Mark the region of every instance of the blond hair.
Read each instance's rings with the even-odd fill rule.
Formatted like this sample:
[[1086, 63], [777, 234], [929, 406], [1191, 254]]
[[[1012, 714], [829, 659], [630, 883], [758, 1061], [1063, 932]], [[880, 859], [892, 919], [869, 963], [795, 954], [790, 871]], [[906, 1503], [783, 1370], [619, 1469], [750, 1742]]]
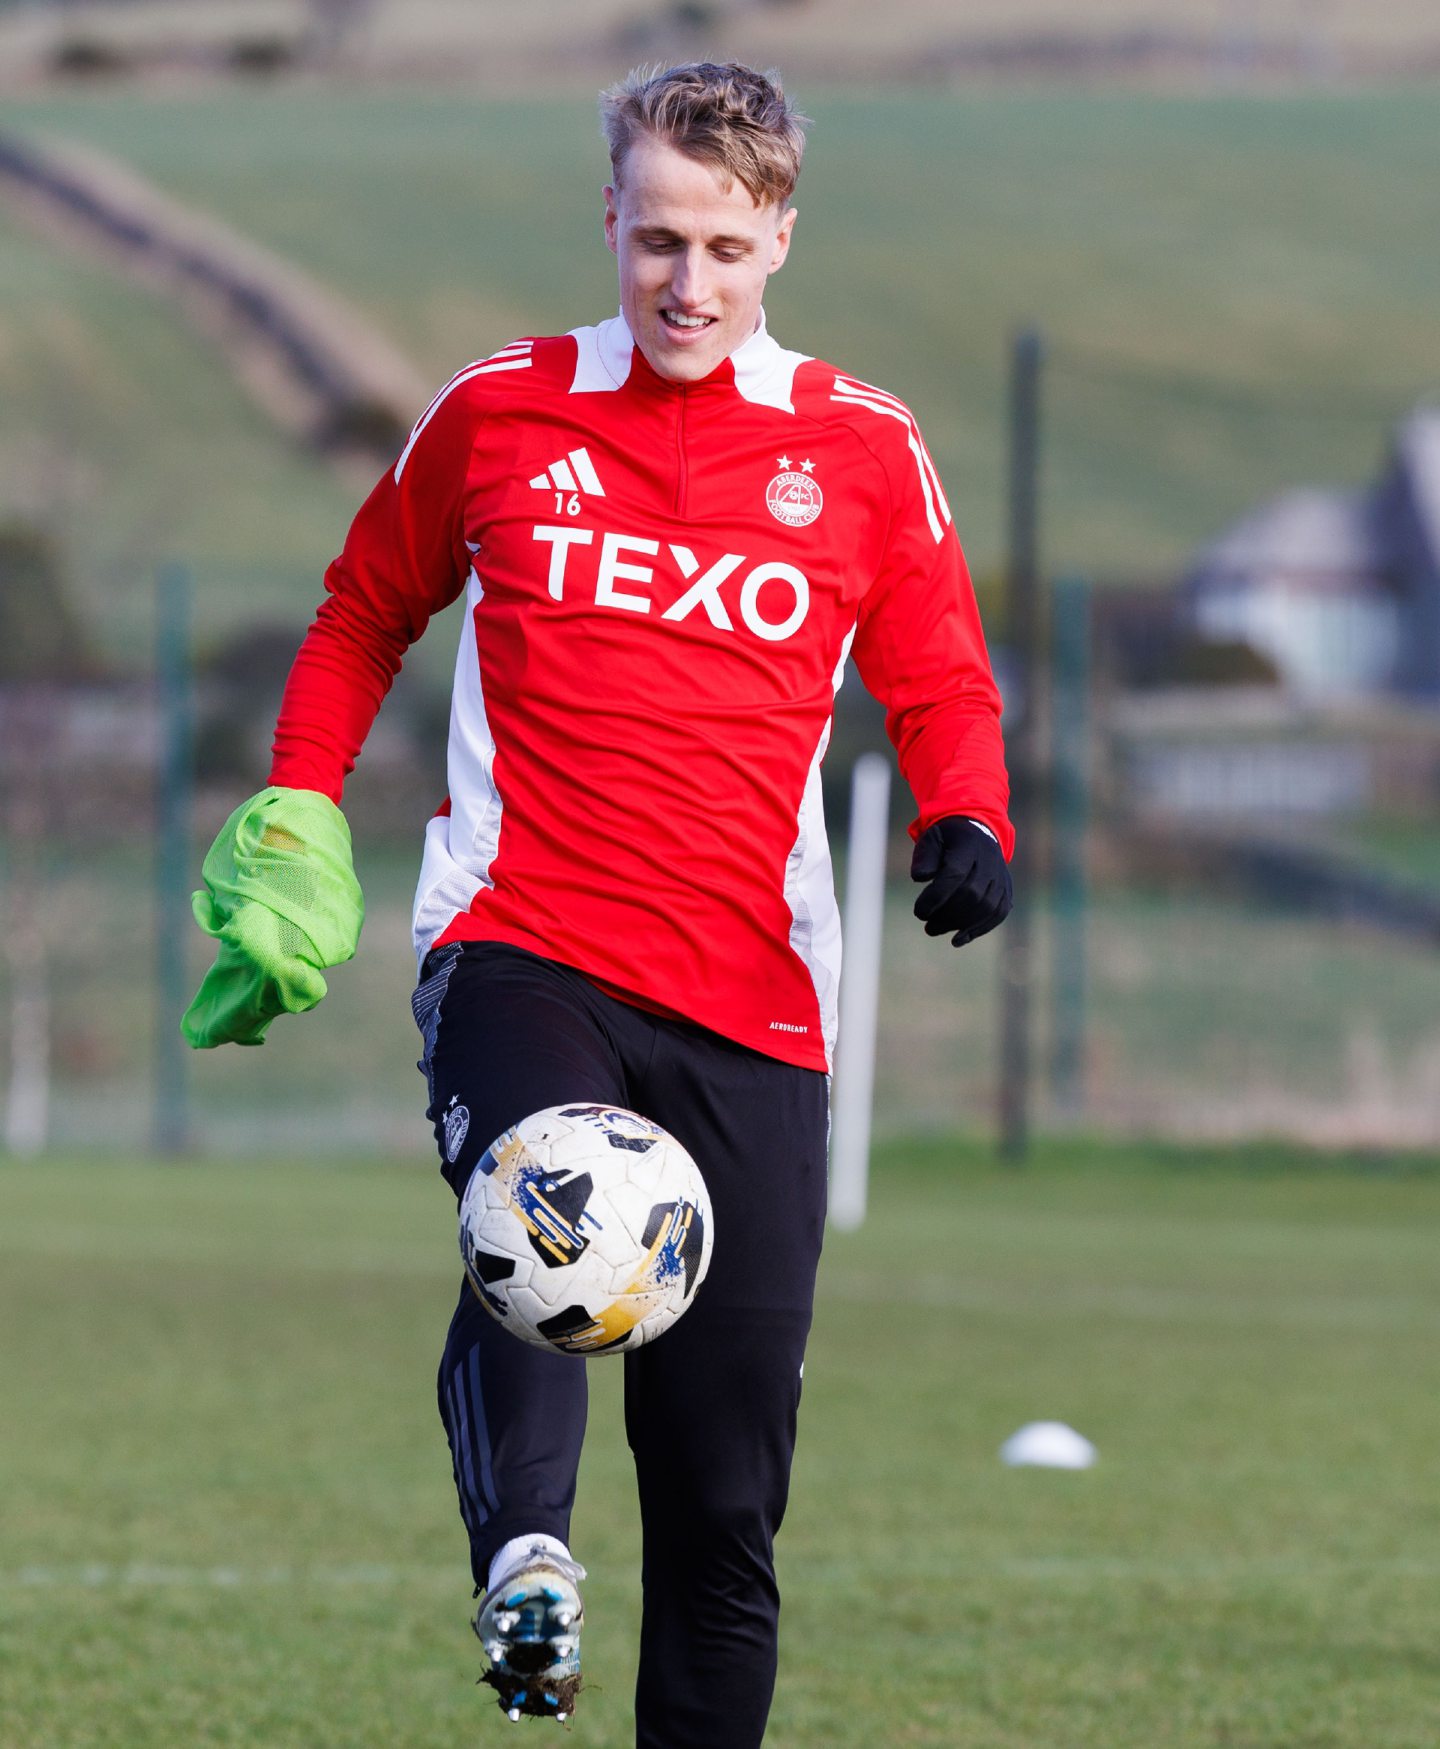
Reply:
[[763, 74], [739, 63], [694, 62], [671, 67], [638, 67], [600, 95], [601, 122], [618, 187], [625, 158], [638, 137], [649, 136], [716, 170], [728, 186], [738, 179], [758, 205], [787, 206], [799, 175], [808, 120], [787, 99], [776, 71]]

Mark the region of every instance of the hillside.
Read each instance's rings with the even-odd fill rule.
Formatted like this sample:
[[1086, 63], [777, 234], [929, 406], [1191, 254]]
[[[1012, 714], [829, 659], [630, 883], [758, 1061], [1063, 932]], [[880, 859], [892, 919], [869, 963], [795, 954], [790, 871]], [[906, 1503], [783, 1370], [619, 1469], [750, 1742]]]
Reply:
[[0, 67], [19, 80], [55, 67], [139, 73], [238, 66], [270, 71], [300, 62], [372, 75], [421, 75], [479, 80], [491, 89], [553, 91], [557, 82], [593, 79], [638, 60], [736, 56], [808, 77], [938, 82], [953, 79], [1116, 77], [1147, 81], [1265, 78], [1409, 77], [1440, 66], [1440, 22], [1426, 0], [1392, 0], [1380, 7], [1357, 0], [989, 0], [896, 0], [880, 8], [867, 0], [552, 0], [540, 7], [527, 0], [125, 0], [68, 0], [64, 7], [21, 6], [0, 4]]
[[[1264, 493], [1293, 481], [1364, 479], [1376, 463], [1391, 416], [1440, 379], [1440, 333], [1433, 322], [1433, 237], [1440, 233], [1440, 184], [1432, 174], [1440, 91], [1254, 96], [1031, 93], [869, 96], [823, 90], [803, 93], [815, 122], [795, 251], [769, 302], [776, 333], [908, 396], [923, 416], [977, 571], [991, 571], [1001, 558], [1005, 345], [1018, 320], [1038, 318], [1053, 341], [1046, 395], [1046, 554], [1052, 566], [1155, 574]], [[614, 308], [613, 263], [600, 244], [598, 187], [605, 171], [588, 100], [455, 100], [453, 94], [311, 86], [138, 94], [124, 89], [29, 98], [6, 106], [11, 127], [99, 146], [345, 291], [409, 351], [432, 380], [518, 333], [568, 327]], [[191, 558], [202, 582], [202, 631], [268, 611], [303, 619], [355, 499], [353, 489], [267, 427], [164, 305], [20, 230], [0, 211], [0, 510], [40, 513], [64, 532], [84, 603], [113, 644], [138, 652], [148, 643], [147, 569], [166, 552]]]

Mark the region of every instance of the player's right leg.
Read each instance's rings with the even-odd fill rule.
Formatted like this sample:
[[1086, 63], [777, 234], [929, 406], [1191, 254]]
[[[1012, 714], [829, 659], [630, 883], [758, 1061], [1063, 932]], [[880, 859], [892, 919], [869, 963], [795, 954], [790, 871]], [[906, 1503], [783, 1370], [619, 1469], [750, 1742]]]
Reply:
[[[536, 1539], [568, 1557], [569, 1526], [586, 1415], [585, 1361], [528, 1347], [499, 1326], [463, 1279], [437, 1379], [439, 1408], [449, 1441], [461, 1514], [469, 1538], [476, 1595], [484, 1598], [475, 1624], [494, 1666], [488, 1676], [507, 1711], [539, 1712], [559, 1693], [572, 1702], [578, 1665], [573, 1644], [580, 1621], [573, 1563], [555, 1562], [557, 1574], [535, 1574], [534, 1596], [507, 1609], [504, 1602], [527, 1577], [515, 1559]], [[517, 949], [488, 942], [430, 956], [416, 996], [415, 1015], [424, 1039], [431, 1117], [445, 1177], [459, 1199], [478, 1160], [501, 1132], [536, 1110], [573, 1100], [628, 1105], [620, 1057], [592, 988], [575, 973]], [[554, 1656], [537, 1664], [537, 1648], [548, 1647]]]

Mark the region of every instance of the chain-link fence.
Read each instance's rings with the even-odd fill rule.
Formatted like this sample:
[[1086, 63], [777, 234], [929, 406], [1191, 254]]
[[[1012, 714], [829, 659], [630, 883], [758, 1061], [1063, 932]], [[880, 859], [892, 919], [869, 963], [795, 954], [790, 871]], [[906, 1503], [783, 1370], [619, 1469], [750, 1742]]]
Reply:
[[[1034, 886], [1044, 895], [1044, 942], [1031, 970], [1041, 1033], [1035, 1107], [1045, 1120], [1193, 1135], [1287, 1134], [1327, 1144], [1432, 1145], [1440, 1138], [1440, 1030], [1433, 997], [1440, 957], [1440, 413], [1385, 397], [1284, 395], [1222, 380], [1178, 379], [1057, 348], [1046, 365], [1051, 435], [1039, 476], [1072, 474], [1072, 448], [1102, 401], [1112, 421], [1125, 404], [1195, 466], [1235, 420], [1264, 421], [1270, 467], [1229, 484], [1229, 518], [1157, 575], [1055, 581], [1030, 667], [1050, 681], [1037, 703], [1041, 743]], [[1362, 420], [1375, 434], [1375, 473], [1336, 485], [1304, 475], [1317, 421]], [[1104, 538], [1093, 552], [1062, 555], [1094, 578]]]
[[[1351, 409], [1375, 429], [1376, 477], [1326, 489], [1301, 474], [1282, 436], [1316, 409], [1254, 401], [1276, 433], [1273, 477], [1234, 485], [1233, 519], [1146, 578], [1104, 572], [1103, 551], [1045, 552], [1043, 510], [1052, 479], [1074, 488], [1067, 456], [1093, 395], [1158, 402], [1173, 437], [1229, 395], [1055, 353], [1046, 364], [1039, 471], [1041, 612], [1033, 651], [1018, 651], [990, 627], [1009, 704], [1028, 693], [1038, 752], [1018, 901], [1030, 914], [1028, 1114], [1037, 1125], [1224, 1136], [1282, 1133], [1325, 1143], [1432, 1146], [1440, 1135], [1440, 1024], [1434, 999], [1440, 942], [1440, 661], [1426, 640], [1440, 620], [1440, 579], [1419, 512], [1439, 504], [1440, 421], [1420, 413], [1387, 431], [1370, 404]], [[209, 957], [182, 906], [212, 832], [263, 776], [267, 735], [296, 628], [234, 626], [162, 686], [153, 676], [10, 669], [0, 683], [0, 791], [4, 802], [0, 1040], [7, 1147], [134, 1151], [177, 1140], [202, 1149], [429, 1151], [408, 997], [413, 975], [408, 913], [423, 823], [442, 793], [448, 632], [432, 627], [429, 659], [401, 677], [347, 795], [369, 914], [357, 962], [336, 971], [318, 1014], [277, 1023], [263, 1050], [189, 1054], [175, 1044], [178, 1013]], [[896, 789], [876, 1091], [880, 1132], [991, 1126], [996, 1118], [1008, 971], [1004, 931], [957, 953], [926, 938], [909, 914], [907, 803]], [[830, 761], [832, 830], [841, 844], [850, 762], [882, 739], [878, 713], [853, 682], [844, 689]]]

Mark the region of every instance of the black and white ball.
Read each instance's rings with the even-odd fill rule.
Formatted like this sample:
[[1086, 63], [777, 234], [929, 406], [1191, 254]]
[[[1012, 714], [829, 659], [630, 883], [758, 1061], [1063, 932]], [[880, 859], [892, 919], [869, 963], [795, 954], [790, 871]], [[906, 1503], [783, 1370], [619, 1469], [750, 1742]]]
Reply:
[[540, 1110], [499, 1136], [483, 1154], [464, 1192], [460, 1213], [460, 1247], [469, 1284], [490, 1312], [523, 1341], [572, 1355], [620, 1353], [652, 1340], [671, 1326], [690, 1305], [709, 1267], [713, 1237], [710, 1201], [700, 1170], [685, 1148], [660, 1126], [629, 1110], [578, 1103]]

